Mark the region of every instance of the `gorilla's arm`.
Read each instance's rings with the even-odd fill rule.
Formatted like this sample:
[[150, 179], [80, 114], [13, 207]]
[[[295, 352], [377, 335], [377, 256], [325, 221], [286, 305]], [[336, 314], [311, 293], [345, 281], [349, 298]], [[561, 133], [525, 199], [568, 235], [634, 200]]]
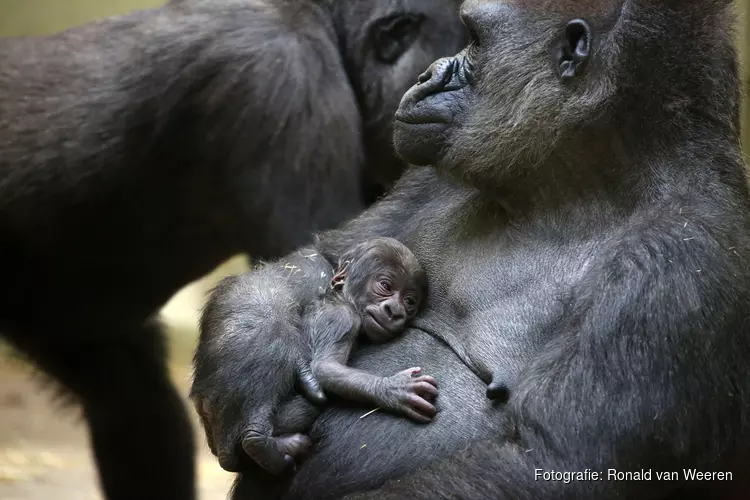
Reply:
[[[484, 499], [599, 498], [625, 498], [640, 491], [655, 493], [671, 484], [657, 479], [656, 472], [680, 472], [684, 466], [707, 471], [712, 457], [729, 455], [744, 424], [742, 400], [736, 396], [746, 390], [747, 382], [735, 376], [742, 373], [744, 347], [726, 348], [737, 343], [736, 332], [749, 331], [748, 316], [730, 305], [742, 285], [733, 286], [733, 277], [745, 274], [715, 255], [727, 254], [727, 246], [709, 237], [686, 250], [675, 226], [651, 222], [634, 237], [626, 236], [591, 267], [583, 281], [577, 286], [556, 329], [560, 332], [523, 372], [519, 388], [508, 401], [506, 427], [509, 440], [482, 440], [461, 454], [389, 483], [379, 490], [346, 498]], [[544, 480], [540, 472], [582, 472], [588, 470], [598, 473], [603, 480], [573, 478], [570, 482]], [[621, 472], [652, 470], [652, 481], [619, 481], [609, 476], [611, 469]]]

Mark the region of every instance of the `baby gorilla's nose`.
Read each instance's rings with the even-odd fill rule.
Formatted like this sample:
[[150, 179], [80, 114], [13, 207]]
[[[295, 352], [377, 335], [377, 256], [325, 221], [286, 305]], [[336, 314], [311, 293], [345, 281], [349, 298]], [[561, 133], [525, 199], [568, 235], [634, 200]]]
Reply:
[[405, 318], [405, 313], [404, 308], [400, 306], [400, 304], [395, 301], [390, 300], [385, 302], [383, 307], [386, 314], [389, 320], [394, 321], [401, 320]]
[[382, 303], [382, 309], [384, 314], [388, 321], [389, 325], [388, 329], [392, 331], [400, 330], [405, 326], [406, 314], [405, 309], [398, 300], [391, 298]]

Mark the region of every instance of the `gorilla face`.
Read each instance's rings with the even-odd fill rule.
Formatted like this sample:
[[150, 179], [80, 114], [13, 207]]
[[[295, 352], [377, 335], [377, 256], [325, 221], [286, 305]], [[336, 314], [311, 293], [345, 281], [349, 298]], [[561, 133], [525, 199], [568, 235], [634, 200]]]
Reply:
[[466, 33], [458, 15], [461, 0], [344, 0], [334, 2], [332, 9], [346, 68], [363, 117], [363, 133], [368, 161], [367, 172], [383, 185], [389, 185], [400, 175], [403, 165], [395, 156], [392, 143], [393, 117], [401, 98], [414, 82], [421, 71], [437, 58], [457, 52], [466, 42]]
[[519, 0], [515, 2], [470, 1], [461, 8], [461, 17], [470, 34], [469, 46], [455, 56], [436, 61], [404, 96], [397, 112], [394, 139], [397, 152], [405, 161], [420, 165], [433, 165], [478, 184], [539, 164], [553, 152], [560, 139], [581, 124], [590, 121], [604, 108], [614, 91], [613, 76], [606, 71], [611, 55], [603, 48], [622, 9], [620, 1], [578, 3]]

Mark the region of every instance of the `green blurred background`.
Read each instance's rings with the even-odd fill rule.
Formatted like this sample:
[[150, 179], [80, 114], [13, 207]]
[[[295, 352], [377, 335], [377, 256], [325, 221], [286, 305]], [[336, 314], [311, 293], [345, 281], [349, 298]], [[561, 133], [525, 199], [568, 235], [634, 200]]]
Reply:
[[[53, 33], [68, 27], [111, 15], [137, 9], [153, 7], [165, 3], [163, 0], [0, 0], [0, 36], [11, 36]], [[198, 311], [206, 291], [212, 286], [219, 277], [228, 273], [235, 273], [245, 269], [244, 259], [236, 258], [222, 266], [211, 275], [187, 287], [175, 296], [163, 311], [163, 316], [169, 328], [175, 332], [194, 332]], [[750, 12], [750, 0], [736, 0], [739, 15], [738, 40], [744, 72], [745, 89], [749, 82], [747, 69], [750, 68], [750, 23], [748, 19]], [[743, 109], [744, 141], [746, 153], [750, 153], [750, 107], [746, 98]]]

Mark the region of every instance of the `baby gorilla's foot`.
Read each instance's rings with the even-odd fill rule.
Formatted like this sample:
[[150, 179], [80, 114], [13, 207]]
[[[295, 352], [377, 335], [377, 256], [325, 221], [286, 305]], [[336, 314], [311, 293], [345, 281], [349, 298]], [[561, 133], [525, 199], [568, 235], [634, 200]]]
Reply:
[[295, 434], [273, 437], [266, 433], [249, 431], [244, 439], [242, 444], [245, 451], [253, 460], [266, 470], [276, 475], [295, 470], [295, 459], [309, 450], [311, 443], [307, 436], [300, 434]]
[[285, 455], [285, 460], [293, 465], [295, 460], [296, 459], [306, 454], [311, 449], [311, 442], [309, 438], [302, 434], [293, 434], [291, 435], [279, 436], [274, 438], [280, 451], [282, 451]]
[[422, 368], [410, 368], [384, 379], [383, 399], [381, 406], [392, 411], [403, 414], [417, 422], [424, 423], [430, 422], [437, 412], [435, 406], [429, 402], [433, 400], [438, 396], [437, 383], [433, 377], [420, 375]]

